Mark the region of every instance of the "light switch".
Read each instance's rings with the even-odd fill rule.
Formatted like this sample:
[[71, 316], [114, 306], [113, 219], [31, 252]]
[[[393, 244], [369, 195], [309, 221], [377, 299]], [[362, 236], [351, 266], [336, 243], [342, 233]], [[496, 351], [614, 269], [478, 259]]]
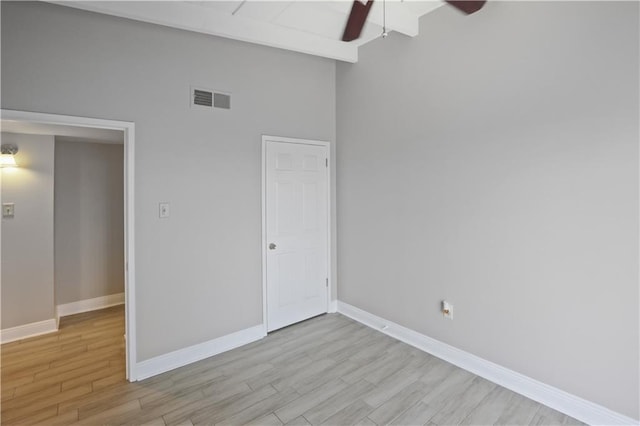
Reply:
[[5, 218], [13, 218], [14, 216], [14, 203], [3, 203], [2, 206], [2, 217]]
[[168, 218], [170, 215], [170, 204], [167, 202], [162, 202], [164, 203], [159, 203], [159, 217], [162, 218]]

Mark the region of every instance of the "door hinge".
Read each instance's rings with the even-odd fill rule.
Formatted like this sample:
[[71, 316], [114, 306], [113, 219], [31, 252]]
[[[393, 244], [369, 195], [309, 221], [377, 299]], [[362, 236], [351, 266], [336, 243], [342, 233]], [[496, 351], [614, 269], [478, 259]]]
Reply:
[[328, 278], [326, 278], [326, 287], [328, 287]]
[[327, 159], [326, 157], [325, 162], [326, 167], [328, 167], [328, 157]]

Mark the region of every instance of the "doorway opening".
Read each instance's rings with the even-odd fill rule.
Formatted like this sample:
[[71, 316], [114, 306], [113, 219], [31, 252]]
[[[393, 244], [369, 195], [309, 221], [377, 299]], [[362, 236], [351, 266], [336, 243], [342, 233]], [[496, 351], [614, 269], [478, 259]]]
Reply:
[[[130, 382], [136, 380], [135, 289], [134, 232], [134, 123], [129, 122], [21, 111], [1, 109], [2, 131], [15, 134], [52, 135], [64, 138], [64, 144], [79, 144], [79, 140], [88, 138], [96, 142], [113, 141], [116, 133], [122, 142], [122, 192], [122, 221], [119, 225], [123, 230], [123, 237], [116, 242], [123, 245], [121, 253], [123, 257], [121, 264], [124, 270], [125, 353], [126, 377]], [[81, 302], [64, 304], [59, 316], [71, 315], [71, 313], [89, 311], [96, 308], [92, 303], [105, 307], [109, 305], [122, 304], [122, 297], [114, 297], [96, 298]]]

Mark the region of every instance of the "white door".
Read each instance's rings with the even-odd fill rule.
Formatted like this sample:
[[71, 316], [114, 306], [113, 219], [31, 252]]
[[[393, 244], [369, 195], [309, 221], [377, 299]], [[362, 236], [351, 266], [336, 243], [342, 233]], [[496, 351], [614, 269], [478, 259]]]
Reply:
[[265, 160], [264, 181], [265, 266], [266, 288], [266, 311], [267, 331], [272, 331], [326, 312], [328, 307], [328, 162], [328, 147], [326, 143], [315, 144], [309, 141], [293, 142], [295, 140], [263, 137], [263, 147]]

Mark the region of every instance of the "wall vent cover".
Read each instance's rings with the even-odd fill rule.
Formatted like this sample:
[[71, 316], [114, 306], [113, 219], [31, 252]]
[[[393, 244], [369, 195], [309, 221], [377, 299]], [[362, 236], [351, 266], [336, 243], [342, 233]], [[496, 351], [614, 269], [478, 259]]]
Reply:
[[207, 108], [211, 108], [213, 105], [213, 92], [205, 89], [196, 88], [192, 88], [192, 92], [191, 99], [192, 106], [198, 106]]
[[227, 110], [231, 108], [231, 94], [200, 87], [191, 86], [190, 91], [190, 104], [192, 108], [197, 108], [210, 109], [214, 108], [227, 109]]
[[215, 108], [230, 109], [231, 98], [230, 94], [220, 93], [214, 93], [213, 104]]

